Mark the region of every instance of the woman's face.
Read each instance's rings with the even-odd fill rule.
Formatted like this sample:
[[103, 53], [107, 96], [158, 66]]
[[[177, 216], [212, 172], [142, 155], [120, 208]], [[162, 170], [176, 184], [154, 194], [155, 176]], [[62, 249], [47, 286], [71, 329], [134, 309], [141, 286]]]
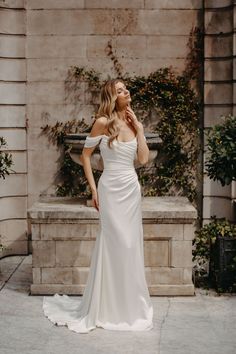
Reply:
[[124, 83], [120, 82], [117, 82], [115, 85], [117, 95], [116, 104], [118, 109], [122, 109], [128, 105], [131, 101], [130, 93], [129, 92], [126, 87]]

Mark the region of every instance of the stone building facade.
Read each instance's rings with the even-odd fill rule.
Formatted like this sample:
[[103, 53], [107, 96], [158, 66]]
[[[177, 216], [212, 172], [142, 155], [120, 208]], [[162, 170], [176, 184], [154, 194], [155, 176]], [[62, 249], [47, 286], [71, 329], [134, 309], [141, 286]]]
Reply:
[[[65, 85], [69, 67], [73, 65], [85, 66], [103, 73], [114, 75], [114, 66], [107, 52], [107, 46], [110, 45], [122, 66], [131, 74], [147, 74], [162, 67], [172, 65], [177, 72], [181, 72], [185, 66], [185, 59], [188, 52], [187, 43], [191, 29], [205, 22], [205, 75], [204, 91], [205, 97], [204, 130], [218, 122], [220, 114], [234, 113], [234, 20], [235, 6], [234, 1], [226, 0], [217, 1], [187, 0], [179, 1], [167, 0], [5, 0], [0, 0], [0, 135], [6, 138], [8, 145], [7, 150], [12, 153], [15, 173], [0, 181], [0, 231], [2, 242], [9, 247], [8, 254], [26, 254], [28, 250], [28, 239], [27, 210], [40, 196], [54, 193], [54, 181], [58, 166], [59, 151], [41, 133], [41, 126], [71, 119], [85, 117], [88, 123], [93, 112], [88, 95], [82, 87], [79, 93], [79, 102], [66, 94]], [[203, 218], [206, 223], [212, 214], [233, 218], [232, 201], [235, 197], [235, 186], [231, 185], [223, 188], [217, 183], [210, 181], [204, 172], [203, 195]]]

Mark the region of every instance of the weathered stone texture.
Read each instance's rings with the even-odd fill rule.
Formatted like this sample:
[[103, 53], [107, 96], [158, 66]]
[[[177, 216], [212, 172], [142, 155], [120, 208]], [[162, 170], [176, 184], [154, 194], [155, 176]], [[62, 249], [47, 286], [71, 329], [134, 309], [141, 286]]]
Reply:
[[12, 59], [0, 59], [0, 80], [5, 81], [24, 81], [26, 76], [26, 63], [24, 59], [14, 59], [10, 58]]
[[17, 11], [5, 9], [0, 9], [0, 33], [3, 34], [25, 34], [26, 22], [25, 15], [25, 11]]
[[12, 58], [25, 58], [25, 36], [3, 35], [1, 33], [0, 38], [0, 47], [1, 57]]
[[1, 197], [16, 196], [14, 195], [22, 196], [26, 196], [27, 194], [27, 175], [25, 174], [11, 174], [5, 179], [1, 181], [0, 186], [0, 193]]
[[4, 82], [0, 83], [0, 98], [1, 96], [0, 104], [25, 104], [26, 102], [26, 90], [25, 83], [17, 83]]
[[[53, 293], [58, 290], [63, 293], [81, 294], [87, 281], [92, 255], [95, 245], [95, 241], [101, 231], [98, 216], [92, 208], [74, 203], [45, 203], [41, 202], [34, 205], [28, 212], [31, 223], [33, 254], [33, 267], [37, 269], [35, 273], [36, 282], [31, 285], [31, 293]], [[176, 198], [175, 214], [173, 204], [174, 199], [166, 197], [162, 198], [147, 197], [148, 201], [145, 203], [145, 197], [142, 205], [143, 209], [144, 249], [144, 259], [147, 282], [152, 295], [163, 294], [167, 295], [194, 294], [194, 288], [191, 277], [192, 265], [192, 243], [195, 228], [192, 221], [196, 218], [196, 211], [185, 198]], [[158, 202], [158, 209], [162, 210], [162, 215], [154, 209]], [[179, 209], [182, 204], [182, 210], [179, 215]], [[170, 221], [165, 223], [165, 219]], [[168, 209], [170, 213], [168, 218]], [[37, 282], [41, 279], [40, 284]]]

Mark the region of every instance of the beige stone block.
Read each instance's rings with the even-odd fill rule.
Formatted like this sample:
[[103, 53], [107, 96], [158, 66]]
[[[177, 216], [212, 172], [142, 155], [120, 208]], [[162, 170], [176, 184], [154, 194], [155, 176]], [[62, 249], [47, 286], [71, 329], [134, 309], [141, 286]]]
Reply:
[[27, 232], [27, 222], [25, 219], [21, 220], [14, 219], [12, 220], [4, 220], [0, 222], [0, 230], [1, 240], [4, 244], [4, 242], [15, 241], [25, 241], [28, 239]]
[[11, 152], [12, 156], [12, 161], [13, 159], [14, 164], [12, 167], [16, 173], [27, 173], [27, 153], [23, 151], [14, 151], [16, 152]]
[[208, 34], [217, 34], [222, 33], [220, 34], [231, 32], [233, 28], [232, 27], [232, 18], [233, 20], [232, 14], [232, 10], [230, 7], [228, 10], [220, 11], [214, 11], [208, 10], [206, 9], [204, 14], [205, 16], [205, 33]]
[[[45, 34], [48, 35], [52, 34], [67, 35], [79, 35], [99, 33], [102, 34], [110, 34], [112, 27], [112, 15], [110, 10], [102, 10], [95, 10], [91, 12], [90, 10], [56, 10], [32, 11], [28, 10], [27, 16], [28, 15], [27, 29], [29, 35], [41, 35]], [[51, 24], [55, 24], [52, 26]]]
[[175, 240], [179, 240], [183, 239], [183, 224], [148, 224], [144, 223], [143, 226], [144, 238], [151, 238], [155, 237], [160, 238], [171, 238]]
[[50, 37], [44, 36], [30, 36], [27, 39], [27, 59], [36, 58], [58, 58], [56, 59], [65, 58], [65, 59], [72, 58], [86, 58], [87, 36], [61, 36], [54, 36]]
[[182, 268], [175, 268], [161, 267], [157, 268], [153, 267], [153, 268], [146, 267], [145, 269], [145, 273], [147, 281], [148, 286], [150, 286], [156, 284], [181, 284], [183, 280], [182, 277]]
[[25, 11], [21, 11], [15, 10], [17, 11], [5, 9], [0, 9], [0, 33], [13, 34], [25, 34], [26, 26]]
[[90, 224], [88, 223], [83, 223], [85, 224], [80, 223], [72, 224], [67, 223], [63, 224], [56, 224], [52, 223], [54, 224], [41, 224], [41, 238], [45, 240], [66, 240], [64, 241], [70, 240], [77, 239], [75, 240], [86, 239], [90, 239], [91, 237], [91, 233]]
[[[55, 194], [55, 183], [54, 176], [58, 170], [58, 165], [57, 161], [59, 154], [54, 152], [49, 146], [47, 151], [47, 144], [46, 143], [43, 149], [36, 151], [28, 151], [28, 193], [30, 198], [36, 195], [36, 201], [39, 195]], [[38, 142], [40, 145], [40, 140]], [[37, 161], [37, 164], [34, 162]]]
[[224, 59], [215, 61], [210, 60], [206, 60], [204, 64], [204, 79], [207, 81], [224, 81], [231, 80], [232, 76], [232, 59]]
[[66, 243], [63, 241], [56, 241], [56, 265], [59, 266], [90, 266], [92, 252], [94, 248], [95, 241], [67, 241]]
[[[147, 52], [146, 54], [148, 58], [172, 58], [176, 59], [177, 58], [185, 58], [188, 53], [187, 43], [188, 41], [188, 36], [178, 36], [172, 35], [170, 36], [148, 36], [147, 39]], [[178, 45], [175, 44], [178, 43]]]
[[82, 285], [86, 285], [90, 268], [88, 267], [73, 267], [72, 270], [72, 282], [73, 284]]
[[205, 8], [210, 8], [214, 9], [224, 7], [231, 6], [232, 2], [231, 0], [205, 0]]
[[35, 284], [40, 284], [41, 282], [41, 268], [32, 267], [34, 268], [32, 268], [33, 282]]
[[145, 0], [145, 8], [150, 9], [179, 9], [177, 10], [184, 9], [201, 9], [202, 7], [202, 0], [190, 0], [192, 1], [186, 0], [182, 0], [177, 2], [176, 0]]
[[55, 104], [61, 104], [64, 102], [65, 96], [64, 86], [64, 82], [29, 82], [28, 85], [28, 104], [50, 104], [48, 103]]
[[90, 234], [92, 239], [96, 239], [100, 233], [101, 231], [100, 224], [98, 223], [93, 223], [95, 224], [90, 224]]
[[204, 126], [207, 127], [211, 127], [222, 122], [222, 120], [221, 115], [225, 116], [231, 113], [232, 113], [232, 108], [229, 104], [229, 106], [205, 106], [204, 109]]
[[169, 285], [164, 284], [160, 284], [160, 285], [149, 286], [149, 292], [152, 297], [152, 295], [165, 296], [191, 296], [195, 295], [195, 291], [194, 286], [193, 284], [179, 284], [173, 285], [167, 284]]
[[[91, 105], [83, 105], [78, 102], [77, 105], [73, 104], [58, 104], [50, 105], [52, 104], [44, 105], [27, 105], [27, 113], [30, 118], [29, 127], [30, 125], [30, 138], [34, 139], [35, 134], [40, 134], [41, 127], [47, 125], [45, 124], [55, 125], [57, 121], [64, 122], [68, 121], [71, 117], [81, 120], [83, 117], [87, 123], [91, 125], [91, 117], [94, 112], [94, 107]], [[32, 142], [35, 148], [37, 147], [33, 140]], [[43, 143], [47, 144], [46, 137]]]
[[18, 128], [20, 129], [12, 129], [8, 128], [10, 129], [0, 129], [0, 135], [6, 140], [7, 144], [8, 145], [1, 150], [26, 150], [26, 130], [24, 129]]
[[85, 0], [42, 0], [39, 1], [37, 0], [28, 0], [27, 3], [27, 8], [30, 9], [68, 9], [83, 8], [84, 6], [84, 2]]
[[84, 291], [84, 286], [78, 285], [55, 284], [32, 284], [30, 289], [31, 295], [52, 295], [58, 293], [56, 294], [76, 295], [82, 295]]
[[[133, 25], [127, 28], [128, 16], [128, 12], [125, 17], [125, 13], [121, 14], [123, 26], [120, 27], [119, 21], [115, 21], [115, 26], [117, 26], [117, 30], [123, 30], [126, 34], [131, 33], [136, 34], [157, 35], [161, 34], [166, 35], [189, 35], [192, 26], [197, 26], [198, 22], [197, 17], [198, 12], [195, 10], [181, 10], [181, 12], [178, 10], [140, 10], [138, 13], [136, 19], [134, 15], [132, 16], [132, 20]], [[188, 21], [185, 19], [188, 18]], [[168, 26], [165, 25], [168, 23]]]
[[15, 83], [4, 82], [0, 83], [0, 104], [25, 104], [26, 102], [26, 88], [25, 83]]
[[51, 284], [72, 284], [72, 268], [42, 268], [42, 283]]
[[[47, 284], [31, 284], [31, 295], [52, 295], [58, 293], [58, 294], [77, 295], [83, 295], [85, 286], [81, 285], [68, 285], [60, 284], [62, 285], [54, 284], [51, 285]], [[191, 296], [195, 295], [195, 290], [193, 284], [169, 285], [163, 284], [159, 284], [161, 285], [150, 286], [149, 291], [150, 295], [167, 296]]]
[[15, 59], [12, 58], [8, 59], [0, 59], [0, 80], [5, 81], [26, 81], [26, 61], [23, 59]]
[[185, 59], [178, 58], [174, 60], [171, 58], [157, 58], [135, 59], [135, 61], [131, 58], [120, 58], [119, 61], [121, 64], [125, 72], [129, 72], [130, 75], [142, 75], [146, 76], [155, 71], [159, 69], [164, 67], [168, 67], [172, 65], [175, 71], [180, 73], [184, 70], [185, 66]]
[[4, 241], [4, 246], [6, 246], [6, 249], [4, 250], [2, 255], [3, 257], [11, 255], [27, 255], [28, 253], [28, 241], [24, 241], [18, 240], [16, 241]]
[[33, 241], [36, 240], [40, 240], [41, 238], [41, 232], [40, 230], [41, 226], [42, 225], [38, 224], [31, 223], [31, 233], [32, 237], [31, 237]]
[[195, 234], [196, 226], [195, 228], [194, 224], [185, 224], [183, 225], [184, 229], [184, 240], [192, 240], [195, 238]]
[[205, 104], [231, 104], [232, 102], [232, 84], [220, 83], [215, 84], [209, 83], [205, 83], [205, 87], [204, 96]]
[[25, 5], [25, 1], [23, 0], [2, 0], [2, 3], [0, 3], [0, 7], [7, 8], [11, 8], [15, 9], [20, 8], [20, 9], [24, 8]]
[[0, 198], [0, 208], [1, 212], [0, 216], [0, 220], [11, 219], [15, 219], [26, 218], [27, 202], [27, 198], [25, 197], [18, 197], [14, 196], [16, 197], [6, 197]]
[[[27, 76], [29, 81], [40, 81], [39, 85], [45, 81], [48, 84], [49, 81], [55, 81], [62, 82], [64, 89], [68, 86], [68, 82], [66, 87], [64, 81], [68, 79], [68, 71], [71, 66], [78, 65], [78, 58], [64, 59], [42, 58], [44, 59], [27, 59]], [[70, 92], [65, 92], [65, 94], [76, 95], [77, 99], [82, 99], [78, 96], [79, 92], [81, 95], [84, 93], [82, 89], [84, 87], [84, 83], [79, 82], [76, 88], [76, 92]], [[80, 61], [80, 66], [85, 66], [86, 59]], [[76, 80], [71, 76], [69, 82]], [[70, 84], [74, 87], [72, 91], [75, 89], [73, 84]], [[50, 103], [48, 100], [46, 103]]]
[[174, 267], [191, 267], [192, 265], [192, 241], [186, 241], [171, 241], [171, 266]]
[[222, 186], [220, 182], [218, 181], [214, 181], [207, 176], [209, 175], [204, 174], [203, 185], [203, 194], [205, 197], [208, 196], [227, 197], [231, 198], [231, 185], [228, 185]]
[[207, 196], [203, 198], [203, 218], [206, 219], [210, 219], [211, 216], [216, 215], [217, 218], [225, 217], [227, 219], [232, 219], [231, 201], [227, 198], [208, 196]]
[[25, 107], [23, 106], [0, 106], [0, 115], [1, 127], [7, 128], [11, 127], [16, 128], [21, 127], [25, 127], [26, 122], [25, 111]]
[[192, 283], [192, 268], [184, 268], [183, 271], [183, 282], [184, 284], [188, 284]]
[[27, 175], [25, 174], [10, 174], [7, 178], [2, 180], [0, 184], [0, 197], [19, 196], [26, 196], [27, 194]]
[[204, 44], [205, 48], [205, 56], [206, 58], [223, 57], [229, 57], [233, 54], [232, 53], [233, 38], [231, 33], [227, 35], [222, 36], [224, 37], [216, 36], [205, 36]]
[[150, 241], [144, 241], [144, 260], [145, 266], [150, 266], [154, 267], [161, 266], [169, 266], [169, 241], [152, 241], [148, 240]]
[[93, 35], [95, 36], [87, 36], [87, 58], [107, 58], [110, 49], [120, 58], [145, 58], [147, 53], [146, 48], [146, 37], [142, 36], [129, 35], [125, 36], [120, 35], [112, 38], [109, 36]]
[[25, 37], [16, 36], [12, 35], [8, 35], [4, 34], [5, 35], [0, 35], [0, 49], [1, 55], [4, 59], [4, 57], [9, 58], [13, 58], [17, 57], [18, 58], [25, 58]]
[[55, 242], [53, 241], [33, 241], [32, 244], [32, 263], [33, 267], [54, 267], [55, 265]]
[[135, 8], [139, 9], [144, 8], [144, 0], [99, 0], [85, 0], [85, 8], [109, 8], [113, 9], [120, 8], [130, 9]]

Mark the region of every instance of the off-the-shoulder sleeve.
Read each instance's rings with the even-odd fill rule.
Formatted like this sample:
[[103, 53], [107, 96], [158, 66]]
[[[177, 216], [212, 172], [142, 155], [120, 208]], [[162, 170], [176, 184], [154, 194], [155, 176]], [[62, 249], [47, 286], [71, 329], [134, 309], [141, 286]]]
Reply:
[[88, 147], [88, 148], [96, 146], [100, 141], [102, 138], [102, 136], [100, 135], [98, 136], [93, 137], [87, 136], [85, 140], [84, 147]]

